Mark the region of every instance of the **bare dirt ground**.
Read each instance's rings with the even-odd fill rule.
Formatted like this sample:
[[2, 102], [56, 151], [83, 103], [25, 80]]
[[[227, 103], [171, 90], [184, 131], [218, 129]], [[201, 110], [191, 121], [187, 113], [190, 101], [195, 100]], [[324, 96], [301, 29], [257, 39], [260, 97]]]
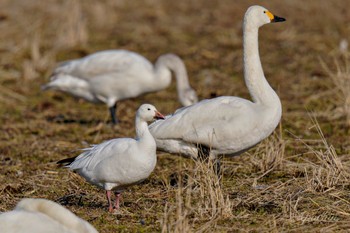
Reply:
[[[1, 0], [0, 19], [0, 211], [10, 211], [22, 197], [46, 198], [58, 202], [91, 223], [101, 232], [348, 232], [350, 228], [350, 188], [349, 177], [350, 158], [350, 75], [347, 41], [350, 37], [348, 2], [343, 0], [315, 1], [293, 0], [269, 0], [261, 3], [273, 13], [288, 20], [284, 23], [263, 26], [259, 34], [260, 54], [266, 77], [282, 99], [283, 113], [281, 124], [273, 135], [253, 149], [235, 158], [225, 158], [223, 162], [223, 178], [220, 185], [205, 165], [174, 155], [159, 153], [157, 168], [148, 180], [125, 191], [120, 213], [108, 214], [104, 192], [92, 186], [75, 174], [65, 169], [56, 167], [55, 161], [79, 154], [78, 149], [116, 137], [134, 137], [134, 112], [142, 102], [152, 103], [163, 113], [171, 113], [179, 107], [174, 83], [166, 90], [120, 102], [118, 112], [122, 123], [114, 128], [107, 124], [108, 112], [104, 105], [94, 105], [57, 92], [40, 92], [40, 86], [48, 81], [48, 77], [57, 62], [80, 57], [99, 50], [112, 49], [126, 49], [138, 52], [153, 61], [163, 53], [173, 52], [183, 58], [188, 69], [191, 84], [197, 91], [200, 99], [224, 95], [234, 95], [249, 98], [249, 94], [244, 84], [242, 70], [242, 19], [246, 9], [257, 1], [236, 1], [222, 0], [190, 1], [186, 0], [170, 1], [147, 0], [143, 1], [95, 1], [51, 0], [43, 1]], [[184, 182], [175, 187], [171, 187], [169, 177], [175, 171], [182, 175]]]

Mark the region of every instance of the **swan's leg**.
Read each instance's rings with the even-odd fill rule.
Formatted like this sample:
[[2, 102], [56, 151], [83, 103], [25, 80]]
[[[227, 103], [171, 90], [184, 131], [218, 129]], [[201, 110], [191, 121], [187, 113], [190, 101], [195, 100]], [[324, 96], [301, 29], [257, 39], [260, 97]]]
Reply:
[[206, 146], [200, 144], [196, 147], [198, 147], [198, 156], [199, 160], [204, 161], [208, 161], [210, 152], [210, 148]]
[[[210, 148], [206, 146], [198, 144], [198, 156], [199, 160], [207, 162], [210, 158]], [[221, 172], [221, 162], [220, 157], [216, 157], [213, 161], [213, 169], [215, 173], [218, 177], [220, 180], [222, 175]]]
[[120, 200], [121, 194], [122, 193], [116, 192], [115, 193], [115, 198], [116, 196], [114, 207], [116, 208], [114, 209], [119, 209]]
[[111, 115], [112, 123], [114, 124], [118, 124], [118, 120], [116, 116], [116, 113], [117, 103], [116, 103], [111, 107], [109, 109]]
[[113, 212], [113, 208], [111, 200], [111, 190], [106, 190], [106, 196], [108, 201], [109, 209], [108, 208], [109, 212]]
[[215, 173], [218, 177], [219, 181], [220, 180], [222, 176], [221, 169], [221, 161], [219, 157], [216, 157], [213, 162], [213, 169]]

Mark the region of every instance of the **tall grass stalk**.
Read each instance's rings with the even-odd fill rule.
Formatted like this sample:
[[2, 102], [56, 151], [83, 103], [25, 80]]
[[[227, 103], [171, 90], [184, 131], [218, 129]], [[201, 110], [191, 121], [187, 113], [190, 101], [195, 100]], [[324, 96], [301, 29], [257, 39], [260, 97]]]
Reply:
[[335, 86], [335, 88], [334, 95], [338, 97], [340, 99], [341, 103], [341, 112], [345, 115], [347, 120], [347, 124], [350, 125], [350, 70], [349, 59], [350, 59], [348, 54], [343, 54], [339, 59], [335, 58], [334, 57], [334, 62], [335, 70], [325, 63], [324, 60], [320, 59], [320, 62], [323, 68], [332, 80]]
[[319, 124], [315, 118], [311, 117], [313, 123], [320, 137], [320, 141], [324, 147], [320, 149], [315, 149], [315, 147], [311, 146], [304, 142], [303, 142], [309, 151], [309, 153], [315, 156], [316, 162], [309, 161], [311, 168], [311, 173], [305, 167], [305, 175], [309, 189], [314, 191], [321, 192], [325, 192], [336, 187], [345, 185], [349, 183], [349, 174], [345, 168], [341, 160], [340, 160], [334, 147], [328, 143], [323, 133]]
[[[228, 196], [223, 190], [221, 181], [215, 173], [213, 169], [213, 162], [210, 160], [205, 162], [197, 160], [193, 160], [194, 162], [189, 165], [187, 164], [180, 168], [180, 173], [178, 181], [178, 186], [175, 192], [175, 201], [167, 203], [167, 204], [164, 208], [164, 214], [162, 220], [162, 232], [192, 232], [190, 231], [203, 232], [215, 226], [215, 222], [219, 219], [232, 217], [232, 204]], [[173, 192], [173, 188], [169, 186], [168, 192]], [[206, 224], [198, 224], [202, 222]]]

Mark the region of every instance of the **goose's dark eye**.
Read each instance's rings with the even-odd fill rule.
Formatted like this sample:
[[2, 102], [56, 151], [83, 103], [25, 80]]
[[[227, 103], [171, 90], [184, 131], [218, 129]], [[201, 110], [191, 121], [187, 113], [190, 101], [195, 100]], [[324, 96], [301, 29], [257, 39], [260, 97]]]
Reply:
[[150, 111], [152, 109], [149, 108], [146, 110]]
[[262, 12], [266, 14], [266, 11]]

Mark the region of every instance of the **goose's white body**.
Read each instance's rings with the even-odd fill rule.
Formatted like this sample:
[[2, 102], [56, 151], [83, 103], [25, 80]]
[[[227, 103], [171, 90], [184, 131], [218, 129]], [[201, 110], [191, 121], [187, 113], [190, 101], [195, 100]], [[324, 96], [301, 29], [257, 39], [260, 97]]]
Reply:
[[[137, 112], [135, 121], [136, 129], [136, 139], [128, 138], [123, 138], [113, 139], [83, 150], [86, 151], [75, 158], [67, 160], [72, 160], [66, 166], [86, 179], [90, 183], [108, 192], [112, 190], [118, 193], [129, 186], [140, 182], [147, 178], [155, 168], [156, 162], [156, 143], [148, 128], [147, 121], [150, 121], [156, 117], [164, 117], [151, 104], [142, 104]], [[65, 164], [67, 159], [58, 162]], [[110, 211], [112, 211], [109, 196]], [[110, 192], [106, 194], [111, 195]]]
[[156, 164], [156, 145], [154, 140], [150, 134], [148, 139], [142, 139], [147, 141], [147, 145], [143, 144], [140, 139], [123, 138], [113, 139], [91, 147], [84, 150], [87, 150], [77, 157], [68, 167], [76, 172], [83, 177], [90, 183], [102, 189], [109, 190], [122, 191], [128, 186], [135, 184], [142, 181], [148, 177], [154, 169]]
[[81, 219], [65, 208], [54, 202], [43, 199], [24, 199], [17, 204], [16, 208], [12, 211], [0, 214], [0, 232], [5, 233], [20, 233], [24, 232], [29, 233], [97, 233], [97, 230], [87, 222]]
[[280, 99], [265, 79], [259, 56], [258, 45], [258, 28], [264, 24], [269, 23], [272, 19], [264, 12], [268, 12], [265, 8], [258, 6], [253, 6], [248, 9], [244, 19], [244, 75], [247, 86], [252, 96], [253, 101], [248, 100], [237, 97], [226, 96], [200, 101], [199, 103], [179, 109], [172, 116], [167, 116], [165, 120], [155, 122], [149, 126], [150, 130], [156, 141], [158, 148], [167, 152], [180, 154], [191, 157], [197, 157], [199, 144], [210, 148], [210, 156], [225, 155], [231, 156], [239, 154], [255, 145], [272, 133], [280, 121], [282, 110]]
[[105, 103], [109, 107], [113, 107], [117, 101], [138, 96], [145, 93], [157, 91], [164, 89], [170, 85], [171, 81], [171, 71], [174, 71], [175, 74], [179, 99], [184, 107], [197, 102], [197, 97], [194, 91], [190, 86], [185, 65], [179, 57], [173, 54], [167, 54], [160, 56], [154, 66], [144, 57], [134, 52], [123, 50], [107, 50], [92, 54], [83, 58], [65, 62], [55, 69], [50, 82], [42, 87], [45, 89], [52, 89], [59, 90], [95, 103]]

